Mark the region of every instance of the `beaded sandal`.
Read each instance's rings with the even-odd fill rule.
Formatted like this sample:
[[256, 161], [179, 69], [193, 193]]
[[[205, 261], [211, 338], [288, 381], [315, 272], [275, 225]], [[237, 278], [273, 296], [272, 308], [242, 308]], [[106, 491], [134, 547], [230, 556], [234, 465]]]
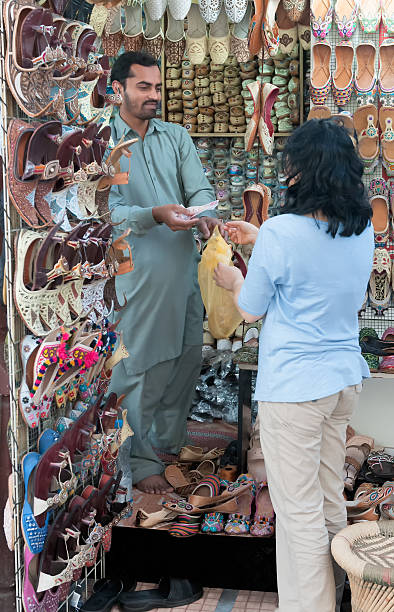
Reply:
[[357, 26], [357, 17], [359, 5], [358, 0], [336, 0], [334, 12], [334, 17], [340, 37], [344, 39], [349, 39], [355, 31]]
[[315, 43], [312, 48], [311, 57], [311, 82], [310, 86], [311, 100], [314, 105], [325, 105], [331, 89], [331, 73], [330, 69], [331, 47], [329, 43], [324, 41]]
[[256, 512], [254, 516], [253, 522], [250, 528], [250, 534], [254, 536], [263, 537], [271, 537], [274, 533], [274, 513], [268, 490], [268, 486], [266, 482], [261, 482], [257, 488], [255, 503], [256, 505]]
[[385, 248], [376, 248], [374, 252], [372, 271], [369, 284], [369, 300], [370, 306], [374, 309], [377, 314], [381, 314], [390, 306], [391, 294], [391, 282], [392, 266], [389, 251]]
[[261, 107], [261, 85], [259, 81], [255, 81], [247, 86], [253, 98], [254, 110], [252, 117], [251, 117], [245, 132], [245, 151], [249, 151], [252, 149], [253, 145], [257, 132], [259, 122]]
[[30, 393], [33, 383], [34, 362], [42, 340], [32, 335], [26, 335], [20, 343], [20, 349], [23, 373], [18, 394], [18, 402], [22, 417], [28, 427], [35, 428], [39, 425], [40, 411], [33, 405]]
[[224, 514], [217, 512], [213, 513], [205, 514], [203, 518], [203, 521], [201, 525], [201, 532], [206, 533], [220, 533], [224, 531]]
[[331, 29], [332, 25], [333, 11], [331, 4], [331, 0], [311, 0], [310, 13], [311, 11], [311, 27], [314, 37], [321, 40], [324, 40]]

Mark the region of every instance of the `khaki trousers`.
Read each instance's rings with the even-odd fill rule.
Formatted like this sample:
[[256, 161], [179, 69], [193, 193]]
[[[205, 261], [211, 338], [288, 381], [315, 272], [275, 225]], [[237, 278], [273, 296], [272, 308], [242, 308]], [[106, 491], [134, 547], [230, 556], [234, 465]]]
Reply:
[[345, 388], [339, 393], [314, 401], [299, 403], [281, 403], [259, 402], [259, 413], [261, 444], [266, 466], [270, 495], [276, 515], [276, 542], [279, 612], [339, 612], [345, 578], [345, 574], [333, 560], [330, 553], [330, 542], [333, 536], [346, 526], [346, 511], [343, 493], [343, 471], [345, 455], [346, 429], [362, 388], [361, 384]]

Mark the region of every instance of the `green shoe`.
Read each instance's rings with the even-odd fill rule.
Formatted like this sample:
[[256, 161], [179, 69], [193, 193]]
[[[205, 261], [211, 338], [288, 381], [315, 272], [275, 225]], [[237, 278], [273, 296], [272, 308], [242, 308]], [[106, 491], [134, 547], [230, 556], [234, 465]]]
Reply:
[[275, 69], [273, 65], [269, 65], [265, 63], [264, 62], [262, 69], [262, 74], [265, 76], [269, 75], [273, 75]]
[[272, 82], [275, 86], [282, 87], [286, 85], [287, 85], [288, 80], [289, 79], [282, 76], [275, 76], [272, 78]]
[[291, 122], [288, 118], [285, 118], [281, 120], [278, 120], [278, 132], [283, 133], [290, 132], [293, 130], [293, 126]]
[[[378, 372], [379, 364], [379, 356], [371, 353], [361, 353], [367, 363], [369, 368], [371, 372]], [[359, 341], [363, 340], [366, 336], [370, 337], [379, 338], [379, 337], [375, 329], [365, 327], [360, 330], [359, 335]]]
[[283, 120], [286, 118], [290, 117], [290, 113], [291, 113], [290, 109], [287, 105], [281, 106], [282, 107], [276, 109], [276, 115], [278, 119], [278, 121]]
[[292, 77], [289, 82], [288, 85], [288, 89], [290, 93], [295, 93], [299, 91], [300, 84], [299, 82], [299, 78], [297, 77]]
[[244, 346], [234, 352], [233, 359], [234, 363], [240, 363], [257, 364], [258, 360], [258, 347], [252, 347]]
[[275, 75], [283, 77], [287, 79], [290, 78], [290, 73], [288, 68], [280, 68], [276, 67], [275, 70]]

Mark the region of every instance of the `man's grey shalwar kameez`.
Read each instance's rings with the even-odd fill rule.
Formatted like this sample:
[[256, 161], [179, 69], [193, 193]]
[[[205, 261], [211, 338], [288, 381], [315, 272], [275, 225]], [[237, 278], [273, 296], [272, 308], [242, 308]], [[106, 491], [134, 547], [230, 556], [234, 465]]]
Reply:
[[[169, 204], [182, 204], [186, 206], [205, 205], [216, 197], [205, 175], [191, 138], [183, 127], [152, 119], [145, 137], [132, 146], [131, 170], [128, 184], [112, 187], [109, 202], [113, 223], [124, 222], [114, 228], [114, 239], [128, 227], [132, 230], [128, 238], [132, 250], [134, 269], [131, 273], [116, 277], [116, 288], [119, 301], [123, 304], [123, 296], [127, 297], [127, 306], [120, 312], [121, 320], [118, 326], [130, 355], [115, 368], [110, 391], [128, 394], [122, 405], [128, 409], [128, 420], [135, 434], [131, 441], [131, 467], [134, 483], [148, 476], [162, 473], [164, 467], [151, 446], [177, 453], [186, 440], [186, 422], [201, 364], [202, 326], [203, 309], [197, 277], [197, 266], [200, 259], [191, 230], [174, 232], [165, 225], [158, 225], [152, 217], [152, 207]], [[112, 134], [115, 145], [124, 134], [126, 140], [139, 136], [117, 115], [113, 121]], [[121, 171], [128, 171], [129, 161], [122, 156]]]

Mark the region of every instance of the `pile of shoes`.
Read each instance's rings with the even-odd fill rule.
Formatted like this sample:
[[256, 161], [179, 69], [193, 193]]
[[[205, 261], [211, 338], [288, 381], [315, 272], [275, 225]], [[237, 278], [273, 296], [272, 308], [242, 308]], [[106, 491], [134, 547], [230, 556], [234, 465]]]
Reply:
[[393, 179], [387, 182], [381, 178], [370, 180], [368, 191], [369, 198], [373, 213], [372, 222], [374, 229], [375, 249], [374, 254], [372, 272], [370, 277], [368, 289], [361, 310], [364, 313], [368, 305], [375, 311], [376, 315], [382, 315], [391, 306], [394, 283], [394, 273], [389, 249], [390, 235], [390, 226], [392, 226], [392, 221], [390, 224], [390, 213], [392, 213], [393, 199]]
[[68, 425], [63, 434], [51, 429], [46, 429], [39, 438], [36, 451], [28, 452], [21, 461], [25, 490], [25, 496], [21, 521], [25, 544], [24, 557], [24, 584], [23, 599], [26, 610], [40, 605], [43, 610], [55, 610], [67, 597], [72, 582], [79, 579], [84, 567], [92, 567], [102, 546], [105, 553], [111, 548], [112, 527], [131, 513], [131, 503], [127, 501], [127, 492], [120, 487], [121, 471], [115, 478], [118, 449], [132, 433], [127, 423], [125, 412], [120, 409], [122, 400], [112, 393], [104, 403], [102, 394], [93, 394], [88, 401], [79, 400], [70, 416]]
[[372, 373], [381, 372], [390, 374], [394, 373], [394, 327], [388, 327], [383, 333], [380, 340], [376, 329], [363, 327], [359, 333], [359, 341], [362, 354], [368, 365]]
[[[241, 133], [245, 131], [245, 118], [241, 94], [241, 85], [240, 68], [234, 56], [228, 56], [223, 64], [216, 64], [207, 56], [197, 65], [192, 64], [190, 60], [182, 60], [182, 73], [181, 94], [177, 94], [177, 101], [181, 95], [183, 102], [183, 126], [191, 132], [208, 133]], [[166, 106], [172, 111], [176, 110], [180, 113], [182, 108], [178, 102], [173, 102], [174, 93]], [[177, 79], [176, 83], [168, 82], [166, 86], [173, 90], [180, 85]], [[169, 115], [169, 120], [180, 123], [180, 114], [176, 117]]]
[[[229, 338], [225, 339], [215, 340], [209, 330], [208, 322], [206, 319], [203, 323], [203, 358], [205, 363], [212, 363], [218, 358], [218, 354], [227, 352], [231, 357], [233, 362], [237, 364], [249, 364], [256, 365], [258, 361], [258, 356], [259, 336], [261, 328], [261, 322], [250, 324], [244, 323], [237, 327], [233, 335]], [[248, 257], [242, 254], [245, 268]], [[208, 399], [204, 396], [204, 400]]]
[[16, 102], [22, 111], [29, 117], [36, 118], [44, 115], [51, 115], [63, 122], [69, 121], [83, 124], [95, 117], [104, 125], [108, 125], [112, 112], [112, 103], [119, 103], [118, 97], [113, 95], [107, 96], [106, 87], [109, 65], [108, 57], [98, 53], [99, 44], [96, 33], [91, 27], [76, 21], [68, 21], [50, 10], [39, 7], [25, 6], [19, 7], [17, 0], [7, 0], [4, 7], [4, 16], [7, 45], [5, 68], [7, 83]]
[[182, 83], [181, 78], [182, 70], [180, 64], [170, 64], [167, 61], [166, 76], [166, 89], [168, 93], [167, 108], [168, 113], [167, 114], [168, 121], [172, 123], [177, 123], [182, 125], [184, 117], [183, 110], [182, 94], [181, 83]]
[[131, 157], [129, 147], [137, 140], [121, 141], [107, 156], [111, 132], [110, 127], [91, 121], [86, 128], [65, 126], [59, 121], [49, 121], [32, 125], [21, 120], [15, 119], [10, 122], [7, 137], [9, 160], [7, 175], [7, 181], [10, 198], [19, 215], [33, 230], [59, 224], [60, 229], [70, 232], [71, 226], [69, 216], [78, 222], [99, 216], [98, 206], [104, 207], [108, 213], [107, 202], [111, 185], [119, 181], [123, 184], [128, 183], [128, 172], [120, 173], [119, 163], [122, 156]]
[[93, 587], [93, 593], [80, 609], [81, 612], [101, 612], [105, 610], [116, 610], [112, 606], [118, 603], [124, 612], [137, 612], [142, 609], [146, 611], [161, 608], [170, 608], [190, 604], [202, 598], [204, 593], [202, 587], [198, 584], [187, 579], [170, 577], [161, 579], [156, 589], [152, 589], [136, 590], [137, 583], [135, 582], [126, 590], [121, 580], [116, 580], [102, 579], [96, 582]]
[[373, 449], [374, 440], [368, 436], [354, 435], [346, 442], [346, 454], [344, 470], [344, 484], [346, 496], [350, 497], [355, 489], [353, 498], [346, 501], [348, 521], [351, 524], [367, 520], [373, 521], [394, 519], [394, 448]]
[[[182, 498], [163, 502], [163, 510], [149, 514], [140, 509], [137, 514], [137, 524], [142, 527], [154, 527], [166, 523], [170, 535], [180, 538], [193, 536], [200, 532], [205, 533], [217, 533], [224, 532], [230, 535], [240, 535], [249, 534], [261, 537], [273, 536], [274, 530], [274, 515], [266, 482], [255, 483], [250, 474], [241, 474], [237, 479], [237, 468], [234, 464], [234, 453], [230, 454], [230, 449], [215, 449], [205, 452], [201, 448], [189, 446], [181, 449], [177, 464], [167, 466], [165, 473], [166, 480], [173, 486], [174, 492]], [[218, 470], [217, 465], [220, 457], [224, 457]]]
[[49, 9], [12, 0], [5, 0], [4, 15], [7, 50], [5, 64], [7, 83], [19, 110], [7, 113], [17, 116], [22, 112], [35, 122], [12, 118], [5, 127], [7, 154], [5, 202], [13, 243], [9, 240], [13, 277], [8, 279], [9, 307], [15, 322], [14, 344], [20, 343], [21, 368], [13, 354], [19, 411], [15, 416], [16, 429], [11, 432], [21, 452], [20, 440], [27, 442], [26, 453], [21, 460], [21, 471], [25, 492], [21, 521], [25, 547], [18, 572], [24, 572], [23, 605], [26, 610], [57, 610], [67, 597], [73, 581], [78, 580], [84, 567], [94, 567], [98, 553], [110, 550], [112, 526], [132, 511], [127, 492], [119, 485], [123, 474], [117, 470], [118, 449], [132, 434], [119, 398], [112, 394], [104, 401], [114, 366], [128, 355], [115, 324], [109, 321], [114, 308], [119, 309], [114, 289], [115, 276], [134, 270], [131, 252], [127, 239], [128, 229], [115, 241], [112, 236], [113, 226], [109, 221], [108, 198], [112, 184], [128, 184], [132, 141], [123, 139], [114, 147], [109, 125], [114, 103], [120, 103], [116, 95], [107, 93], [107, 80], [110, 68], [108, 57], [100, 53], [97, 32], [89, 25], [63, 17], [65, 2], [53, 0]]
[[310, 41], [309, 4], [308, 0], [271, 0], [265, 3], [255, 3], [255, 12], [251, 21], [248, 40], [249, 50], [252, 55], [262, 55], [266, 58], [275, 57], [282, 53], [290, 53], [298, 39], [305, 50], [310, 48]]
[[271, 83], [279, 88], [278, 94], [271, 113], [271, 118], [275, 132], [282, 133], [291, 132], [300, 121], [299, 112], [299, 89], [300, 91], [299, 75], [298, 44], [292, 51], [291, 56], [280, 59], [275, 58], [266, 60], [260, 68], [261, 72], [261, 77], [259, 77], [262, 83]]
[[244, 137], [236, 137], [232, 140], [218, 137], [214, 139], [210, 138], [200, 138], [195, 141], [196, 150], [203, 166], [204, 171], [208, 179], [215, 188], [217, 198], [219, 202], [217, 210], [220, 217], [225, 220], [231, 219], [235, 220], [244, 218], [244, 208], [242, 196], [246, 187], [253, 187], [259, 180], [260, 175], [264, 181], [268, 178], [275, 178], [277, 174], [267, 173], [266, 168], [270, 166], [276, 167], [277, 163], [272, 157], [265, 157], [262, 166], [260, 164], [258, 144], [257, 140], [249, 152], [244, 151]]

